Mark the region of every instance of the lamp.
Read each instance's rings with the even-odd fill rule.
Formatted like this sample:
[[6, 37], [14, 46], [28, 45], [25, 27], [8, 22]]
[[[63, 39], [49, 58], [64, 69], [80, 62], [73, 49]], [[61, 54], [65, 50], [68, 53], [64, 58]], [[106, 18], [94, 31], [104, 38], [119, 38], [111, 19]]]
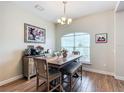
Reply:
[[66, 6], [67, 2], [63, 1], [64, 7], [64, 16], [63, 16], [57, 20], [58, 23], [62, 25], [66, 24], [70, 24], [72, 21], [72, 19], [71, 18], [67, 18], [66, 13]]

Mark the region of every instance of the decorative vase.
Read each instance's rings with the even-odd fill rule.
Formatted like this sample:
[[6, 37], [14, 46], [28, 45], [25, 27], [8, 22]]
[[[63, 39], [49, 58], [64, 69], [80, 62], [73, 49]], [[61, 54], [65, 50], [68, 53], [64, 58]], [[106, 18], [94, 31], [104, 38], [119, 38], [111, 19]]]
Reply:
[[67, 56], [67, 51], [64, 51], [63, 54], [63, 58], [66, 58]]

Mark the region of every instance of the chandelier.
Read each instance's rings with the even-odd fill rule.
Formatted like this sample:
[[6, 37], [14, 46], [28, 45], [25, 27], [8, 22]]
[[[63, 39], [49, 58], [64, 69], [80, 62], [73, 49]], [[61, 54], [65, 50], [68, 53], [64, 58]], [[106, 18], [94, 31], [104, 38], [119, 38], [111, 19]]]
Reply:
[[72, 21], [72, 19], [71, 18], [67, 18], [66, 13], [66, 6], [67, 2], [63, 1], [64, 7], [64, 16], [63, 16], [57, 20], [58, 23], [62, 25], [66, 24], [70, 24]]

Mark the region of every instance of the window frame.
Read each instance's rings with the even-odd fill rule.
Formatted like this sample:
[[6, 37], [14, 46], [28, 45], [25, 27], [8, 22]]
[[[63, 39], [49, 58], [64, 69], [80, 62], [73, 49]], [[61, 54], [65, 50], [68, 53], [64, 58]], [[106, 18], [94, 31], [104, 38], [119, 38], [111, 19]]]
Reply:
[[[85, 64], [92, 64], [90, 63], [90, 43], [88, 47], [76, 47], [76, 43], [75, 43], [76, 42], [76, 36], [83, 36], [83, 35], [89, 35], [90, 36], [88, 33], [82, 33], [82, 32], [74, 32], [74, 33], [69, 33], [61, 37], [61, 48], [67, 47], [66, 48], [72, 48], [74, 52], [76, 50], [76, 48], [86, 48], [89, 49], [89, 55], [88, 56], [89, 56], [89, 59], [88, 59], [89, 61], [84, 61], [83, 63], [85, 63]], [[74, 46], [62, 46], [62, 38], [64, 38], [64, 37], [73, 37]], [[81, 34], [77, 34], [77, 33], [81, 33]], [[72, 35], [68, 35], [68, 34], [72, 34]], [[77, 34], [77, 35], [76, 34]], [[89, 38], [90, 38], [90, 37]], [[89, 42], [90, 42], [90, 41]]]

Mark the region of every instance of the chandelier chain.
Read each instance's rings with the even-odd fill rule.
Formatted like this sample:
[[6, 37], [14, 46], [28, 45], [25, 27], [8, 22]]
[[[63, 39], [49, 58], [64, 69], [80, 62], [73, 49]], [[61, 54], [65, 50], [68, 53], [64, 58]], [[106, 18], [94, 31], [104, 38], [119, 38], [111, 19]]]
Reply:
[[64, 5], [64, 16], [66, 16], [66, 3], [68, 2], [63, 1]]

